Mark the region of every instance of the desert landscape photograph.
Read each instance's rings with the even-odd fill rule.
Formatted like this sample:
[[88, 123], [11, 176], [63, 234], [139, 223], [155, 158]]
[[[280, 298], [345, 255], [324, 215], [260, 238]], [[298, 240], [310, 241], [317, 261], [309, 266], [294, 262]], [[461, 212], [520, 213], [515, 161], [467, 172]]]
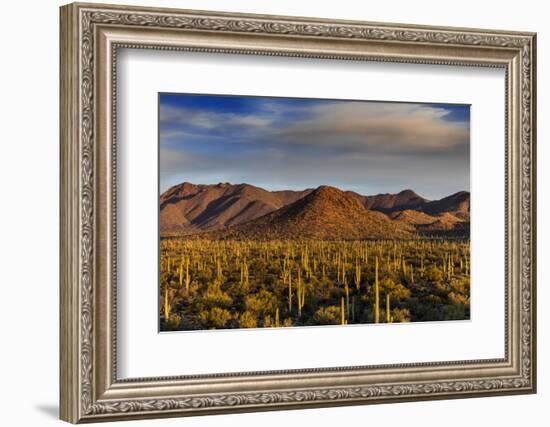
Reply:
[[160, 93], [159, 98], [159, 331], [172, 331], [319, 326], [470, 320], [470, 106], [466, 105], [224, 95]]

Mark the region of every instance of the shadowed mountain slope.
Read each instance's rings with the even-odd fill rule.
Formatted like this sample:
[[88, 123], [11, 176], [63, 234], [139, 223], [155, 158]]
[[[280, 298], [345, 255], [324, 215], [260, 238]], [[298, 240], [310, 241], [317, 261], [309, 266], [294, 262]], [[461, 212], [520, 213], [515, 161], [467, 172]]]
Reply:
[[295, 238], [336, 240], [341, 239], [388, 238], [404, 238], [411, 237], [414, 230], [411, 226], [391, 220], [383, 213], [366, 209], [355, 197], [333, 187], [321, 186], [304, 197], [271, 213], [251, 221], [227, 229], [214, 234], [218, 237], [225, 238], [271, 239], [291, 239]]
[[448, 212], [459, 218], [465, 220], [469, 220], [470, 214], [470, 193], [468, 192], [462, 191], [441, 199], [427, 203], [421, 208], [422, 211], [432, 215], [436, 214], [440, 214]]
[[420, 233], [430, 235], [446, 234], [453, 235], [466, 235], [469, 229], [470, 196], [468, 192], [460, 192], [439, 200], [429, 201], [409, 189], [396, 194], [380, 194], [372, 196], [364, 196], [351, 191], [342, 191], [334, 187], [322, 186], [316, 189], [271, 191], [247, 184], [236, 184], [222, 183], [211, 185], [197, 185], [185, 182], [172, 187], [160, 196], [160, 233], [187, 235], [216, 231], [218, 236], [255, 236], [259, 238], [324, 238], [328, 239], [383, 238], [400, 238]]
[[391, 219], [413, 225], [420, 225], [429, 224], [434, 222], [438, 219], [436, 217], [429, 215], [423, 212], [409, 209], [393, 212], [388, 215]]
[[427, 203], [428, 201], [411, 190], [404, 190], [396, 194], [381, 194], [370, 196], [362, 196], [364, 206], [368, 209], [377, 210], [385, 212], [392, 212], [397, 210], [414, 209], [418, 209]]
[[233, 185], [225, 183], [221, 183], [214, 185], [196, 185], [188, 183], [184, 183], [172, 187], [160, 196], [160, 227], [162, 231], [178, 231], [193, 232], [205, 230], [213, 230], [249, 221], [274, 211], [302, 197], [312, 190], [305, 190], [300, 192], [290, 191], [282, 191], [270, 192], [258, 187], [246, 184]]

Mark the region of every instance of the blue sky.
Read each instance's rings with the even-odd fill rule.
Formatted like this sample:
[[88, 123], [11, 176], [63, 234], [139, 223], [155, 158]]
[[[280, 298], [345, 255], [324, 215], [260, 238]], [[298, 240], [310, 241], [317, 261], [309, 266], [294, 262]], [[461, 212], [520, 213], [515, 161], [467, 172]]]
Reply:
[[469, 190], [469, 148], [470, 108], [464, 105], [400, 103], [386, 102], [184, 94], [163, 94], [159, 95], [160, 181], [161, 193], [173, 185], [186, 181], [199, 184], [214, 184], [219, 182], [248, 183], [271, 190], [312, 188], [321, 185], [331, 185], [346, 190], [353, 190], [365, 195], [400, 191], [408, 187], [429, 198], [439, 198], [461, 190]]

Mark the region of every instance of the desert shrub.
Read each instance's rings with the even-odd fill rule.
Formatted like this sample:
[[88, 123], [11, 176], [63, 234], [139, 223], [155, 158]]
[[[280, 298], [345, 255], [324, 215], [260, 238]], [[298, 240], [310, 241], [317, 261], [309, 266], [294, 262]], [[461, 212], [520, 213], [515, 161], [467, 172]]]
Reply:
[[167, 331], [175, 331], [180, 329], [180, 326], [182, 322], [182, 317], [176, 314], [170, 315], [169, 320], [163, 320], [163, 324], [161, 329]]
[[391, 312], [392, 321], [395, 322], [410, 322], [410, 312], [408, 309], [394, 308]]
[[332, 306], [327, 307], [321, 307], [314, 313], [313, 318], [313, 324], [320, 325], [335, 325], [340, 324], [341, 316], [340, 307]]
[[443, 272], [435, 265], [431, 265], [428, 269], [425, 275], [426, 280], [427, 280], [434, 283], [440, 282], [443, 278]]
[[262, 288], [258, 293], [251, 295], [245, 296], [245, 306], [248, 311], [261, 315], [270, 314], [275, 311], [276, 307], [276, 299], [272, 293]]
[[247, 311], [245, 311], [238, 316], [239, 323], [239, 327], [244, 328], [255, 328], [257, 327], [257, 323], [255, 315]]
[[388, 278], [384, 278], [380, 284], [381, 292], [385, 295], [390, 293], [391, 298], [398, 301], [406, 299], [411, 296], [411, 291], [401, 284], [395, 283], [392, 279]]
[[218, 307], [214, 307], [209, 311], [204, 311], [199, 314], [201, 321], [205, 323], [209, 330], [213, 328], [218, 329], [222, 328], [227, 324], [225, 323], [231, 319], [231, 314], [228, 310]]

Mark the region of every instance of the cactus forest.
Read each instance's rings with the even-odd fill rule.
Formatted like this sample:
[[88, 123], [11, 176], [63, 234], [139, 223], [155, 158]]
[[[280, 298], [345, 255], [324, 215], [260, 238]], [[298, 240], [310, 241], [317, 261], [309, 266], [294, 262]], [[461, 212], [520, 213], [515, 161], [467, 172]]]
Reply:
[[469, 240], [449, 239], [375, 240], [336, 241], [322, 240], [274, 240], [268, 241], [246, 240], [211, 240], [174, 237], [161, 239], [160, 278], [160, 327], [161, 331], [216, 329], [279, 327], [458, 320], [469, 319], [470, 305], [470, 273]]

